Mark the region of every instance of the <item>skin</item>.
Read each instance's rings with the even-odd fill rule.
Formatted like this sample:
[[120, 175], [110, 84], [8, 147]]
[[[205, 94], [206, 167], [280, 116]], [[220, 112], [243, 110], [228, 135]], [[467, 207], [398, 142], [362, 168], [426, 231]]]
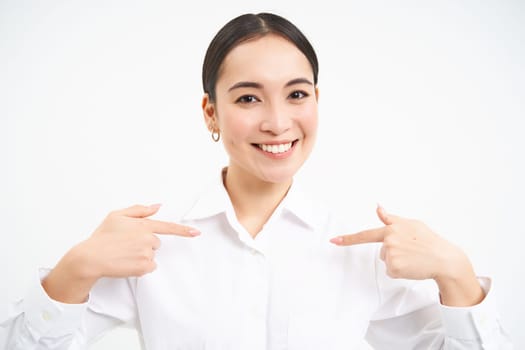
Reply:
[[448, 306], [471, 306], [479, 303], [486, 297], [477, 279], [469, 259], [461, 249], [440, 237], [423, 223], [417, 220], [412, 220], [389, 214], [379, 205], [376, 212], [384, 226], [355, 233], [332, 238], [331, 242], [340, 246], [350, 246], [358, 244], [377, 243], [382, 243], [380, 258], [384, 261], [388, 275], [393, 278], [414, 279], [412, 280], [434, 279], [439, 288], [441, 303]]
[[[216, 87], [216, 101], [211, 101], [205, 93], [202, 102], [204, 118], [209, 130], [219, 131], [230, 160], [224, 183], [240, 223], [255, 237], [287, 192], [294, 176], [311, 153], [316, 139], [318, 90], [313, 84], [313, 72], [306, 57], [292, 44], [279, 36], [268, 35], [238, 45], [228, 54], [222, 66]], [[150, 219], [159, 209], [159, 205], [145, 206], [138, 205], [110, 213], [93, 234], [85, 241], [72, 248], [41, 283], [51, 298], [65, 303], [80, 303], [85, 301], [92, 286], [100, 277], [119, 277], [140, 276], [155, 269], [154, 254], [161, 244], [156, 234], [171, 234], [189, 237], [199, 235], [198, 231], [189, 227]], [[484, 297], [469, 260], [460, 249], [435, 234], [423, 223], [388, 214], [379, 206], [376, 213], [384, 226], [351, 234], [334, 237], [331, 242], [339, 246], [382, 242], [381, 258], [385, 263], [388, 274], [393, 278], [420, 279], [434, 279], [439, 287], [442, 303], [451, 306], [468, 306], [478, 304]], [[293, 141], [291, 149], [284, 153], [276, 154], [260, 149], [259, 145], [285, 144]]]
[[148, 206], [136, 205], [128, 208], [111, 212], [90, 237], [69, 250], [42, 282], [43, 288], [52, 299], [65, 303], [80, 303], [85, 302], [92, 287], [100, 277], [122, 277], [141, 276], [154, 270], [156, 266], [154, 259], [154, 251], [160, 247], [160, 240], [153, 233], [193, 237], [199, 235], [199, 231], [193, 228], [173, 223], [149, 219], [153, 215], [159, 210], [160, 204]]
[[[208, 95], [204, 96], [202, 103], [205, 121], [209, 128], [220, 130], [223, 144], [230, 158], [225, 184], [233, 204], [239, 222], [255, 237], [288, 190], [296, 173], [310, 154], [316, 139], [318, 114], [318, 90], [313, 84], [314, 79], [312, 69], [306, 57], [290, 42], [276, 35], [269, 35], [243, 43], [234, 48], [224, 60], [216, 86], [216, 102], [210, 102]], [[293, 148], [288, 152], [275, 157], [255, 146], [262, 144], [283, 144], [293, 141]]]

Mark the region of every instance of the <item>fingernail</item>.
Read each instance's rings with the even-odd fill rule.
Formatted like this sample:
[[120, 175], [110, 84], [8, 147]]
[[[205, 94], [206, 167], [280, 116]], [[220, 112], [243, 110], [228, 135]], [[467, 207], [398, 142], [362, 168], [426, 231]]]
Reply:
[[339, 236], [340, 237], [335, 237], [331, 239], [330, 238], [330, 242], [335, 244], [339, 244], [343, 243], [343, 238]]
[[196, 236], [200, 235], [201, 232], [195, 229], [189, 229], [187, 232], [188, 234], [192, 236]]
[[158, 209], [160, 208], [162, 204], [160, 203], [156, 203], [158, 204], [153, 204], [149, 206], [149, 208], [154, 209]]

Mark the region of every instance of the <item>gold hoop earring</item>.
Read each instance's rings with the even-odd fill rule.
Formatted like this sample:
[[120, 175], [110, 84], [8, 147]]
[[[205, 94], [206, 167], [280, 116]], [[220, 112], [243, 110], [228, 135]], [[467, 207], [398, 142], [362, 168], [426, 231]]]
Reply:
[[220, 139], [220, 131], [218, 130], [213, 130], [211, 134], [212, 139], [214, 142], [218, 142]]

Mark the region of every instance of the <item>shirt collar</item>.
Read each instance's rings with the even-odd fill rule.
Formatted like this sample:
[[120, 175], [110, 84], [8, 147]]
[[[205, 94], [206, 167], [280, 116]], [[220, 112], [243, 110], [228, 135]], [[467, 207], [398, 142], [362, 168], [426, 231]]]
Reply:
[[[204, 190], [183, 217], [184, 220], [192, 220], [203, 219], [229, 211], [233, 212], [233, 208], [231, 201], [223, 183], [223, 178], [226, 168], [224, 168], [221, 172]], [[317, 228], [320, 223], [320, 217], [314, 201], [305, 194], [303, 186], [294, 180], [287, 194], [276, 210], [274, 214], [279, 214], [279, 211], [291, 213], [303, 223], [311, 228]]]
[[227, 211], [228, 210], [233, 208], [228, 194], [223, 184], [223, 178], [226, 168], [221, 171], [220, 176], [216, 177], [206, 186], [204, 188], [197, 199], [183, 217], [184, 220], [191, 220], [207, 218]]
[[289, 212], [297, 218], [304, 224], [313, 229], [321, 228], [323, 223], [323, 219], [317, 202], [313, 198], [309, 196], [305, 186], [294, 179], [294, 181], [286, 196], [283, 200], [280, 206], [285, 211]]

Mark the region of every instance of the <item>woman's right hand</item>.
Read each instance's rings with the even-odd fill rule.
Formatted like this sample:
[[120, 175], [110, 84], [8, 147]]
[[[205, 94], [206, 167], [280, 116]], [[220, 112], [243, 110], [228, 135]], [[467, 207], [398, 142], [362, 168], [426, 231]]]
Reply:
[[153, 271], [156, 267], [154, 259], [155, 251], [160, 245], [160, 240], [155, 234], [166, 234], [193, 237], [199, 235], [199, 231], [189, 227], [169, 222], [154, 220], [148, 218], [159, 210], [160, 205], [145, 206], [136, 205], [128, 208], [111, 212], [89, 238], [75, 246], [61, 259], [57, 265], [42, 282], [42, 286], [51, 298], [58, 301], [68, 303], [80, 303], [85, 301], [93, 284], [101, 277], [123, 277], [140, 276]]

